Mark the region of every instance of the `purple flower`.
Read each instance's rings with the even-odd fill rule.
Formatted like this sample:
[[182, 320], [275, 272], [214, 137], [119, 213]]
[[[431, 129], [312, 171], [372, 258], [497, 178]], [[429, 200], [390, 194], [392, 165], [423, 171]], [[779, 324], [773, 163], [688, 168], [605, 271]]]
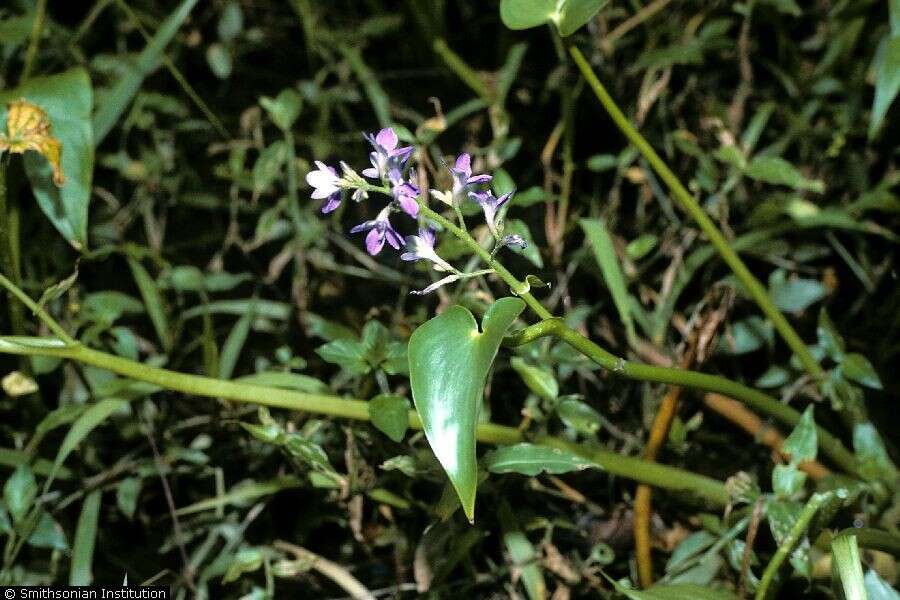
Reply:
[[364, 134], [365, 138], [371, 143], [375, 151], [369, 154], [372, 167], [363, 170], [362, 175], [374, 179], [384, 179], [392, 167], [402, 168], [409, 158], [413, 150], [412, 146], [398, 147], [399, 139], [392, 128], [384, 128], [375, 135], [369, 134]]
[[464, 153], [457, 157], [454, 166], [448, 168], [451, 173], [453, 181], [452, 190], [445, 191], [431, 190], [432, 195], [439, 200], [450, 206], [458, 205], [472, 189], [480, 185], [488, 183], [492, 180], [491, 176], [486, 174], [472, 175], [471, 160], [471, 155]]
[[391, 168], [388, 174], [388, 177], [391, 184], [391, 190], [394, 198], [400, 206], [402, 210], [408, 214], [411, 218], [416, 218], [419, 210], [419, 206], [416, 200], [419, 194], [419, 190], [411, 181], [414, 177], [414, 173], [411, 172], [409, 181], [403, 179], [400, 169], [396, 168]]
[[471, 158], [469, 154], [463, 153], [455, 160], [455, 166], [449, 169], [453, 175], [453, 193], [455, 198], [464, 198], [467, 191], [471, 188], [478, 185], [488, 183], [492, 180], [491, 176], [486, 174], [472, 175]]
[[317, 169], [306, 174], [306, 181], [314, 189], [310, 197], [314, 199], [327, 199], [321, 210], [324, 213], [329, 213], [335, 210], [341, 204], [341, 189], [339, 184], [340, 179], [335, 169], [320, 161], [315, 161]]
[[410, 261], [427, 260], [433, 263], [436, 271], [456, 271], [453, 267], [443, 259], [437, 255], [434, 249], [435, 241], [435, 231], [431, 228], [420, 229], [418, 236], [406, 236], [406, 252], [402, 253], [400, 258], [405, 261]]
[[510, 200], [514, 192], [509, 192], [496, 198], [490, 190], [481, 192], [470, 192], [469, 197], [480, 205], [484, 213], [486, 222], [490, 230], [495, 238], [499, 238], [497, 218], [497, 214], [500, 208]]
[[374, 220], [364, 222], [352, 228], [350, 233], [356, 233], [364, 231], [368, 231], [365, 242], [368, 253], [373, 256], [378, 254], [382, 249], [386, 241], [395, 249], [399, 249], [403, 242], [403, 238], [392, 226], [389, 221], [390, 209], [390, 205], [388, 205], [378, 214]]

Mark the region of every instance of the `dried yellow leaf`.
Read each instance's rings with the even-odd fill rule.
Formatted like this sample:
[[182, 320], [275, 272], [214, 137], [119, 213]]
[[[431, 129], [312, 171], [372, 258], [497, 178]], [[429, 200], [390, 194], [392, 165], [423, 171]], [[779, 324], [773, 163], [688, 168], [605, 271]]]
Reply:
[[65, 180], [61, 165], [61, 158], [62, 146], [59, 140], [51, 135], [52, 125], [48, 116], [42, 108], [24, 99], [20, 99], [8, 103], [7, 128], [7, 135], [0, 133], [0, 152], [7, 151], [22, 154], [29, 150], [37, 151], [47, 159], [53, 170], [53, 180], [55, 185], [62, 186]]

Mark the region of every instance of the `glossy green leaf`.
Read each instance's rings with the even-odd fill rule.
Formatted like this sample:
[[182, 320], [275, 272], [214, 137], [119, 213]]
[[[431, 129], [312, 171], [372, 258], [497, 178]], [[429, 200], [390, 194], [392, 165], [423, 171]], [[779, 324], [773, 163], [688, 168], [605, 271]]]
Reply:
[[102, 490], [97, 489], [85, 496], [80, 513], [73, 543], [69, 579], [69, 585], [76, 586], [85, 586], [90, 585], [93, 579], [92, 567], [98, 527]]
[[105, 399], [89, 407], [73, 424], [67, 433], [60, 446], [55, 459], [53, 469], [46, 480], [45, 489], [49, 489], [57, 471], [68, 456], [87, 435], [114, 413], [129, 406], [127, 401], [118, 399]]
[[552, 371], [547, 369], [531, 365], [523, 359], [519, 357], [513, 357], [510, 362], [511, 366], [519, 375], [528, 388], [535, 394], [545, 401], [552, 401], [557, 398], [559, 391], [559, 385]]
[[871, 388], [878, 389], [882, 389], [882, 383], [877, 373], [869, 360], [863, 355], [856, 353], [850, 353], [845, 355], [841, 363], [841, 370], [844, 376], [856, 382]]
[[409, 415], [410, 403], [405, 397], [388, 394], [381, 394], [371, 399], [368, 403], [368, 409], [372, 424], [395, 442], [401, 442], [409, 426]]
[[466, 516], [473, 521], [477, 481], [476, 448], [476, 426], [487, 376], [505, 333], [524, 308], [523, 300], [509, 297], [498, 300], [486, 311], [480, 332], [474, 316], [464, 307], [454, 306], [417, 328], [409, 340], [409, 371], [414, 403], [421, 419], [426, 436], [436, 456], [446, 472], [458, 495]]
[[514, 30], [521, 30], [539, 26], [554, 18], [557, 8], [557, 0], [502, 0], [500, 6], [500, 14], [503, 24], [507, 27]]
[[534, 476], [542, 472], [553, 474], [559, 474], [591, 468], [601, 468], [597, 465], [581, 456], [560, 449], [526, 443], [520, 443], [510, 446], [502, 447], [488, 453], [484, 458], [485, 468], [494, 473], [517, 473], [530, 476]]
[[784, 270], [778, 269], [772, 273], [769, 279], [769, 292], [772, 300], [779, 309], [786, 312], [801, 312], [814, 303], [819, 301], [827, 295], [827, 289], [824, 284], [815, 279], [795, 278], [788, 278]]
[[887, 582], [879, 576], [877, 572], [873, 570], [869, 570], [866, 574], [864, 580], [865, 588], [868, 596], [868, 600], [900, 600], [900, 593], [896, 590]]
[[832, 579], [835, 584], [839, 582], [843, 592], [843, 600], [867, 600], [866, 592], [858, 543], [855, 535], [839, 535], [831, 541], [832, 561]]
[[94, 139], [90, 121], [93, 104], [93, 92], [87, 72], [80, 68], [74, 68], [60, 74], [30, 79], [25, 84], [0, 94], [0, 122], [6, 123], [6, 103], [23, 97], [45, 110], [52, 123], [52, 133], [62, 144], [61, 166], [65, 177], [65, 183], [59, 187], [52, 182], [52, 169], [44, 157], [35, 152], [25, 152], [24, 165], [36, 199], [41, 209], [60, 233], [75, 249], [83, 250], [87, 247], [88, 211], [94, 165]]
[[572, 34], [585, 24], [602, 8], [607, 4], [609, 0], [502, 0], [500, 7], [501, 20], [509, 29], [520, 30], [535, 27], [551, 21], [556, 25], [561, 36], [565, 37]]
[[572, 34], [584, 25], [588, 23], [594, 16], [600, 10], [607, 4], [609, 0], [559, 0], [559, 18], [557, 22], [558, 29], [561, 36], [566, 37]]
[[875, 137], [882, 125], [890, 107], [900, 91], [900, 32], [895, 31], [891, 37], [885, 37], [881, 42], [875, 54], [873, 65], [875, 73], [875, 92], [868, 135], [870, 139]]
[[631, 311], [631, 301], [627, 289], [626, 281], [611, 237], [604, 222], [599, 219], [583, 219], [579, 222], [593, 251], [595, 258], [601, 269], [605, 283], [611, 294], [619, 316], [626, 329], [627, 336], [631, 339], [635, 338], [634, 326]]
[[517, 523], [516, 518], [507, 501], [503, 500], [499, 505], [498, 516], [501, 525], [503, 540], [515, 571], [519, 573], [523, 585], [530, 600], [544, 600], [547, 595], [546, 584], [540, 564], [538, 552]]
[[812, 180], [805, 178], [799, 170], [790, 163], [782, 158], [771, 155], [765, 155], [754, 158], [746, 169], [745, 174], [752, 179], [775, 185], [783, 185], [798, 190], [807, 190], [819, 193], [824, 192], [824, 183], [820, 180]]

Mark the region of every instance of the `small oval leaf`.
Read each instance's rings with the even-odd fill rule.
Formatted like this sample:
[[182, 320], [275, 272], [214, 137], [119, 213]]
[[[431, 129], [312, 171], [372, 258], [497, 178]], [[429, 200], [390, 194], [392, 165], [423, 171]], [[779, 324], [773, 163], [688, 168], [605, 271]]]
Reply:
[[525, 443], [498, 448], [485, 456], [485, 465], [491, 473], [517, 473], [530, 476], [534, 476], [542, 472], [553, 474], [559, 474], [591, 468], [600, 468], [600, 466], [579, 455], [559, 449]]
[[371, 399], [368, 403], [369, 414], [373, 425], [395, 442], [401, 442], [409, 425], [409, 402], [405, 397], [388, 394], [381, 394]]

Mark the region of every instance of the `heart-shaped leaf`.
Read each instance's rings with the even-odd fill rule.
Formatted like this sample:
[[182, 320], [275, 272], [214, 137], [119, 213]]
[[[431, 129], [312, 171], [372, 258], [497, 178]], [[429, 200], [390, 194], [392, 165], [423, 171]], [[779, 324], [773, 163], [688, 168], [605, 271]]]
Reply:
[[369, 415], [373, 425], [388, 436], [392, 441], [401, 442], [409, 425], [409, 402], [405, 397], [388, 394], [381, 394], [371, 399], [368, 403]]
[[559, 32], [562, 37], [566, 37], [572, 34], [582, 26], [589, 22], [599, 10], [607, 4], [609, 0], [563, 0], [559, 9], [559, 17], [557, 24]]
[[532, 28], [552, 21], [556, 26], [561, 36], [565, 37], [572, 34], [591, 19], [602, 8], [607, 4], [609, 0], [502, 0], [500, 7], [501, 20], [509, 29], [518, 30]]
[[473, 520], [477, 480], [476, 449], [476, 427], [486, 379], [505, 332], [524, 308], [523, 300], [509, 297], [498, 300], [489, 309], [483, 318], [481, 332], [471, 311], [456, 305], [417, 328], [409, 340], [409, 355], [410, 379], [414, 403], [429, 443], [455, 489], [468, 519]]
[[27, 152], [24, 157], [25, 168], [39, 206], [57, 229], [78, 250], [86, 249], [87, 236], [88, 207], [94, 163], [94, 148], [91, 118], [93, 95], [89, 77], [83, 69], [75, 68], [56, 75], [32, 78], [17, 88], [0, 93], [0, 122], [6, 123], [6, 105], [13, 100], [25, 99], [46, 111], [52, 126], [52, 133], [62, 144], [61, 167], [66, 180], [60, 188], [54, 184], [52, 167], [44, 157], [35, 152]]

